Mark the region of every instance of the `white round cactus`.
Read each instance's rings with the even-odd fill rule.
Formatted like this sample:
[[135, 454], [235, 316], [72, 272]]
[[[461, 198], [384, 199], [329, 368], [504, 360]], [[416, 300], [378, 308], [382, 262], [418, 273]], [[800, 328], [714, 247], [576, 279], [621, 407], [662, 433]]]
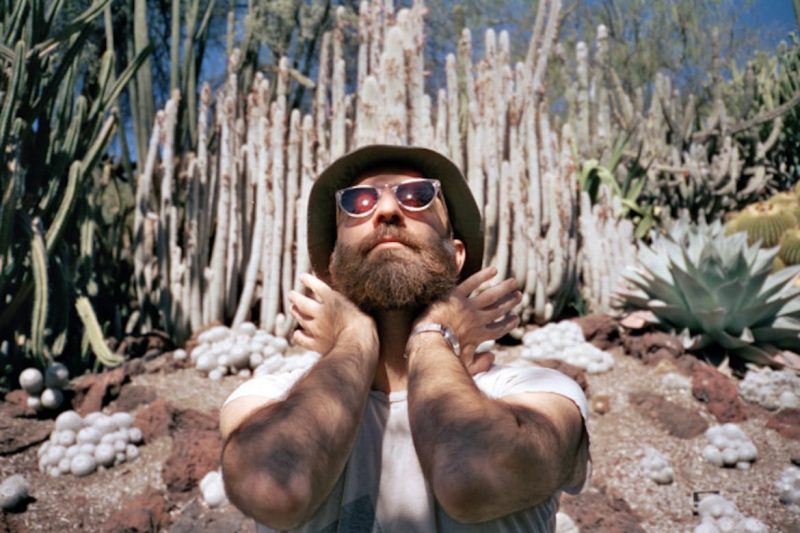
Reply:
[[694, 533], [715, 533], [729, 531], [756, 533], [768, 533], [768, 528], [764, 523], [752, 517], [746, 517], [740, 512], [734, 502], [730, 501], [719, 495], [712, 494], [704, 497], [697, 506], [697, 511], [701, 518], [701, 523], [694, 529]]
[[581, 328], [577, 323], [567, 320], [556, 323], [552, 323], [538, 329], [525, 333], [522, 338], [524, 346], [521, 352], [522, 357], [529, 360], [552, 359], [557, 359], [584, 369], [591, 374], [606, 372], [613, 368], [613, 358], [610, 353], [604, 351], [585, 341]]
[[76, 476], [84, 476], [94, 472], [96, 468], [96, 462], [93, 455], [81, 453], [72, 458], [70, 464], [70, 472]]
[[653, 448], [649, 447], [644, 449], [642, 461], [640, 463], [644, 469], [645, 475], [658, 484], [667, 484], [672, 483], [674, 476], [674, 472], [668, 458]]
[[45, 382], [45, 387], [50, 388], [60, 389], [67, 385], [69, 381], [69, 372], [66, 366], [59, 362], [55, 362], [46, 369], [44, 378]]
[[36, 368], [28, 368], [23, 370], [19, 377], [19, 381], [21, 388], [31, 395], [36, 395], [40, 394], [44, 387], [44, 378], [41, 372]]
[[13, 509], [19, 505], [29, 494], [29, 484], [25, 477], [19, 474], [15, 474], [3, 480], [0, 484], [0, 509], [7, 510]]
[[800, 468], [794, 466], [790, 466], [783, 471], [781, 477], [775, 484], [775, 488], [778, 494], [780, 501], [796, 512], [800, 512]]
[[255, 375], [272, 374], [292, 371], [298, 368], [309, 369], [319, 358], [319, 354], [308, 352], [292, 356], [284, 356], [289, 346], [285, 338], [273, 336], [264, 330], [260, 330], [252, 322], [246, 322], [234, 329], [223, 326], [216, 326], [205, 331], [197, 336], [197, 344], [188, 356], [198, 370], [212, 380], [217, 381], [230, 374], [245, 378]]
[[705, 435], [709, 443], [703, 450], [703, 455], [706, 460], [717, 466], [735, 466], [740, 469], [748, 469], [753, 461], [757, 459], [757, 448], [738, 425], [731, 423], [727, 423], [720, 426], [711, 427], [706, 431]]
[[768, 367], [757, 370], [752, 369], [747, 372], [744, 379], [739, 383], [738, 390], [741, 397], [750, 402], [758, 404], [767, 409], [794, 408], [800, 407], [800, 377], [787, 370], [776, 371]]
[[204, 476], [200, 482], [199, 486], [204, 500], [209, 507], [216, 507], [226, 502], [227, 498], [224, 487], [220, 471], [211, 471]]
[[83, 418], [74, 411], [65, 411], [56, 418], [54, 430], [49, 439], [38, 450], [40, 471], [56, 476], [70, 473], [77, 476], [89, 475], [99, 467], [109, 467], [138, 457], [139, 451], [136, 445], [142, 442], [142, 433], [140, 429], [133, 426], [133, 417], [128, 413], [121, 412], [110, 415], [98, 412], [90, 414]]

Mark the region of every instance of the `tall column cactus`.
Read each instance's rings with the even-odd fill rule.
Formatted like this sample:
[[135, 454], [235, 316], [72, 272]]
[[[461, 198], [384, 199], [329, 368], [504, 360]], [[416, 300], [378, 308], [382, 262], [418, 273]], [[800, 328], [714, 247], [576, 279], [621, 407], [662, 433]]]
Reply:
[[[561, 2], [542, 1], [534, 45], [526, 62], [511, 66], [508, 33], [486, 32], [486, 55], [473, 64], [469, 30], [463, 34], [458, 55], [447, 58], [447, 88], [440, 91], [434, 101], [424, 90], [422, 1], [396, 12], [380, 0], [361, 4], [356, 94], [347, 94], [343, 45], [344, 17], [340, 10], [335, 29], [323, 37], [317, 90], [312, 111], [305, 117], [287, 110], [288, 67], [282, 60], [273, 87], [258, 75], [246, 100], [247, 112], [234, 116], [239, 101], [234, 57], [228, 82], [217, 97], [218, 156], [210, 156], [203, 145], [182, 166], [199, 175], [216, 171], [219, 185], [206, 188], [217, 215], [211, 257], [199, 255], [196, 244], [169, 258], [156, 258], [162, 251], [139, 252], [159, 271], [172, 257], [183, 262], [183, 291], [199, 297], [203, 321], [219, 319], [236, 323], [257, 317], [263, 329], [286, 336], [293, 326], [288, 309], [288, 290], [299, 287], [298, 276], [308, 270], [304, 201], [315, 175], [334, 157], [363, 144], [379, 142], [436, 145], [463, 168], [486, 220], [486, 263], [498, 266], [498, 277], [516, 276], [524, 287], [525, 303], [521, 308], [525, 320], [546, 321], [558, 314], [574, 293], [577, 273], [577, 203], [572, 128], [552, 130], [543, 99], [544, 73], [555, 38]], [[165, 308], [157, 290], [149, 295], [152, 304], [162, 303], [162, 313], [170, 313], [172, 332], [177, 335], [198, 327], [190, 309]], [[225, 303], [224, 288], [243, 287], [229, 294], [233, 301]], [[254, 198], [254, 207], [238, 203], [240, 198]], [[197, 242], [210, 238], [210, 232], [198, 232]], [[201, 221], [185, 221], [177, 223], [199, 228]], [[251, 236], [246, 245], [233, 244], [244, 235]], [[168, 175], [166, 165], [157, 169], [162, 179]], [[209, 277], [197, 279], [201, 269]]]

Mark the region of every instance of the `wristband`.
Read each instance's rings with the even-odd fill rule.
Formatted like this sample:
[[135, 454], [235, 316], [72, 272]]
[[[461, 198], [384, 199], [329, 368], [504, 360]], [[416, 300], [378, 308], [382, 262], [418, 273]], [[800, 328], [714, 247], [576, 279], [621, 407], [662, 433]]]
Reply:
[[460, 344], [451, 329], [439, 323], [424, 323], [415, 327], [410, 334], [408, 338], [409, 340], [414, 336], [420, 333], [427, 332], [436, 332], [441, 333], [448, 344], [456, 356], [460, 356]]

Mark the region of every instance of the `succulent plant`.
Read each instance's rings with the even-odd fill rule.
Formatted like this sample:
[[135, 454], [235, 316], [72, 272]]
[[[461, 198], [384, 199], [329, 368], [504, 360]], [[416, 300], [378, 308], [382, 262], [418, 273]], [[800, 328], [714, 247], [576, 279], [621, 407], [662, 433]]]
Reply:
[[800, 265], [800, 228], [794, 228], [786, 231], [783, 236], [780, 242], [780, 247], [778, 253], [778, 257], [784, 266]]
[[733, 363], [746, 361], [773, 366], [782, 366], [775, 356], [781, 349], [800, 351], [800, 299], [796, 298], [800, 290], [790, 282], [800, 271], [800, 267], [790, 267], [771, 274], [772, 262], [778, 248], [762, 249], [756, 244], [748, 244], [745, 232], [726, 236], [720, 223], [692, 225], [681, 219], [668, 234], [654, 237], [652, 246], [641, 245], [638, 264], [625, 275], [632, 289], [619, 293], [627, 307], [650, 310], [656, 316], [659, 327], [679, 333], [687, 350], [700, 350], [716, 347], [726, 349]]
[[776, 194], [766, 200], [766, 203], [775, 205], [783, 210], [788, 212], [795, 216], [796, 220], [800, 221], [800, 201], [797, 195], [792, 191], [783, 191]]
[[773, 202], [765, 201], [748, 205], [727, 224], [726, 231], [729, 235], [738, 232], [746, 232], [748, 245], [760, 241], [762, 248], [769, 248], [777, 245], [785, 231], [797, 226], [797, 218], [789, 208], [777, 201]]

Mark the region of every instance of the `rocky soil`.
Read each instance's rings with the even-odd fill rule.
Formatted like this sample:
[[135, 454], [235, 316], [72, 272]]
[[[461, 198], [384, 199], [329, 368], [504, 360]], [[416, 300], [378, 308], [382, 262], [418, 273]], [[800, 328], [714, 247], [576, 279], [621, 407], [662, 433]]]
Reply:
[[[778, 499], [773, 486], [786, 466], [800, 462], [800, 409], [770, 411], [742, 401], [736, 394], [737, 379], [684, 353], [674, 338], [660, 333], [629, 332], [607, 317], [588, 317], [580, 320], [586, 338], [614, 355], [614, 368], [610, 372], [590, 375], [557, 361], [547, 362], [573, 376], [586, 389], [591, 405], [589, 424], [593, 462], [591, 484], [580, 496], [562, 496], [562, 508], [583, 532], [692, 531], [700, 519], [694, 512], [696, 499], [706, 492], [716, 492], [735, 502], [741, 512], [765, 522], [773, 532], [800, 532], [800, 514], [788, 510]], [[243, 379], [229, 376], [220, 381], [211, 381], [183, 363], [174, 362], [169, 352], [150, 351], [119, 369], [96, 376], [85, 376], [73, 381], [68, 399], [83, 414], [97, 410], [132, 412], [145, 437], [137, 460], [81, 478], [66, 476], [52, 478], [38, 472], [36, 451], [52, 430], [53, 420], [39, 418], [25, 408], [24, 393], [12, 392], [0, 404], [0, 481], [11, 474], [22, 473], [30, 482], [31, 496], [15, 510], [0, 514], [0, 531], [124, 531], [217, 532], [254, 531], [253, 523], [229, 504], [212, 509], [203, 502], [197, 483], [208, 472], [217, 468], [222, 444], [216, 428], [219, 405]], [[716, 467], [702, 458], [705, 428], [730, 421], [739, 424], [758, 448], [758, 458], [749, 470]], [[670, 458], [675, 471], [673, 483], [659, 486], [645, 476], [641, 464], [643, 449], [650, 446]], [[690, 379], [691, 387], [685, 390], [667, 390], [660, 379], [667, 371], [677, 371]], [[498, 362], [517, 361], [520, 347], [508, 346], [497, 349]]]

